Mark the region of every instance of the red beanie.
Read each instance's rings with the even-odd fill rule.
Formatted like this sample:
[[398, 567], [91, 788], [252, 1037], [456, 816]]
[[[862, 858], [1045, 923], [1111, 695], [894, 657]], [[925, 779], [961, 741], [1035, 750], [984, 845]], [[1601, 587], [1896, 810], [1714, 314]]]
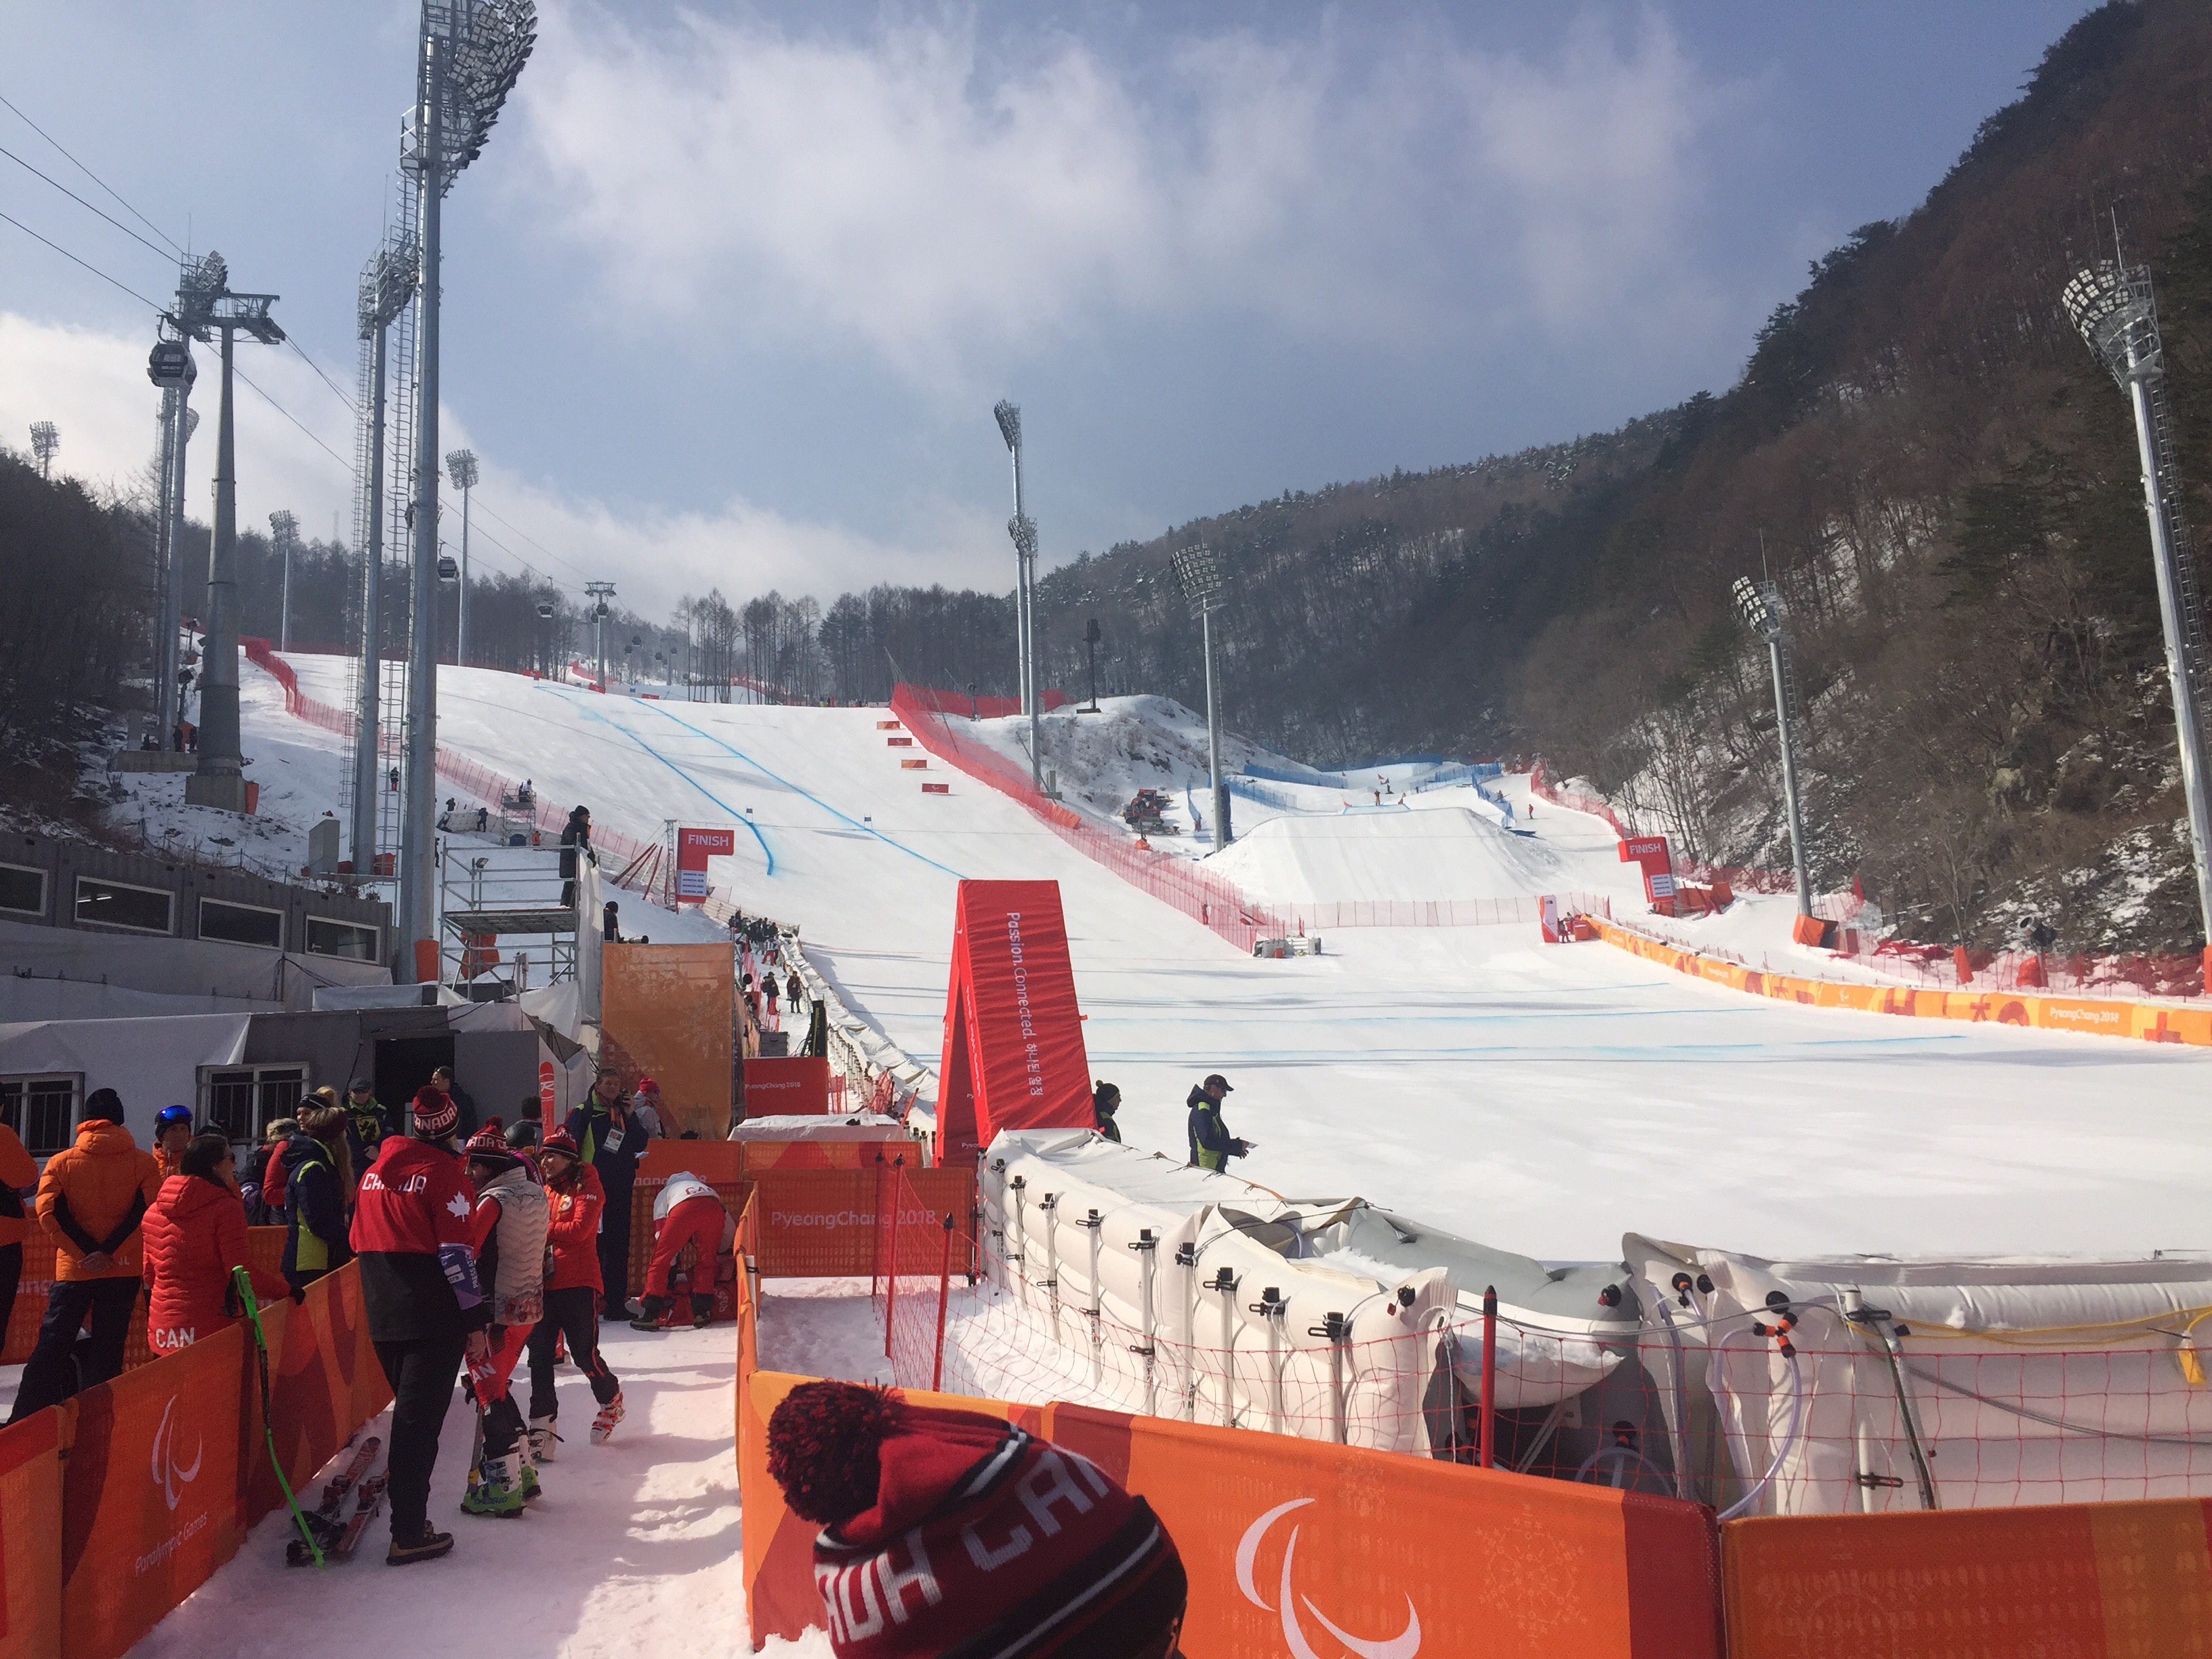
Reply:
[[421, 1139], [442, 1139], [452, 1133], [458, 1122], [458, 1108], [450, 1097], [434, 1085], [426, 1085], [416, 1092], [411, 1103], [413, 1133]]
[[769, 1424], [769, 1468], [795, 1514], [829, 1523], [814, 1542], [815, 1580], [823, 1597], [832, 1650], [842, 1659], [925, 1659], [951, 1653], [1004, 1656], [1012, 1659], [1127, 1659], [1172, 1653], [1187, 1598], [1187, 1580], [1175, 1546], [1142, 1498], [1132, 1496], [1087, 1460], [987, 1415], [909, 1405], [895, 1393], [834, 1380], [801, 1384], [776, 1409]]

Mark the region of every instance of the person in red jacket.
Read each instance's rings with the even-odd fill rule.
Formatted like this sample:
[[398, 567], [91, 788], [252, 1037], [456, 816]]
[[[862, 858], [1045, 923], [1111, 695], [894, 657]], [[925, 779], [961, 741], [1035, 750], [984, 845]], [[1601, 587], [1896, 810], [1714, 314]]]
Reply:
[[1148, 1505], [1082, 1455], [982, 1413], [914, 1406], [896, 1393], [843, 1382], [818, 1380], [796, 1387], [773, 1412], [768, 1427], [768, 1467], [794, 1515], [824, 1526], [813, 1542], [813, 1577], [823, 1599], [831, 1650], [840, 1659], [926, 1659], [955, 1653], [1037, 1659], [1169, 1659], [1176, 1653], [1188, 1584], [1176, 1545]]
[[168, 1176], [143, 1221], [143, 1276], [149, 1286], [148, 1343], [156, 1356], [175, 1352], [243, 1316], [231, 1270], [246, 1266], [257, 1297], [267, 1302], [287, 1295], [303, 1301], [305, 1293], [251, 1264], [243, 1202], [232, 1184], [235, 1162], [228, 1140], [218, 1132], [195, 1136], [177, 1157], [179, 1172]]
[[568, 1355], [585, 1374], [599, 1409], [590, 1432], [592, 1444], [605, 1444], [625, 1413], [620, 1383], [599, 1350], [598, 1304], [601, 1288], [597, 1237], [605, 1207], [605, 1191], [596, 1170], [581, 1161], [580, 1146], [564, 1128], [548, 1135], [537, 1152], [549, 1206], [548, 1238], [555, 1261], [544, 1299], [545, 1314], [530, 1336], [528, 1351], [532, 1381], [529, 1437], [535, 1461], [551, 1462], [556, 1443], [556, 1339], [565, 1337]]
[[634, 1329], [658, 1331], [673, 1301], [670, 1280], [678, 1260], [688, 1244], [694, 1249], [690, 1295], [695, 1328], [703, 1328], [713, 1322], [717, 1255], [734, 1242], [735, 1221], [714, 1191], [687, 1170], [670, 1175], [654, 1201], [654, 1246], [648, 1267], [640, 1316], [630, 1322]]
[[394, 1395], [387, 1462], [392, 1533], [386, 1562], [396, 1565], [434, 1559], [452, 1550], [452, 1534], [431, 1530], [427, 1519], [428, 1492], [441, 1430], [465, 1357], [481, 1364], [489, 1358], [489, 1308], [477, 1285], [471, 1225], [476, 1197], [451, 1139], [458, 1115], [449, 1098], [427, 1086], [414, 1097], [410, 1133], [386, 1135], [359, 1187], [349, 1240], [361, 1262], [362, 1287], [370, 1337]]

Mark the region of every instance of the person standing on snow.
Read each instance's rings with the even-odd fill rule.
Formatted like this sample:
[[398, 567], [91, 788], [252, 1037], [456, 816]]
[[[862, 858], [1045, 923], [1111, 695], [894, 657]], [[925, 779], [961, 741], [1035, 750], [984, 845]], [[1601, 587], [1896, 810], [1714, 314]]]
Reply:
[[143, 1276], [149, 1286], [148, 1342], [156, 1356], [175, 1352], [245, 1316], [237, 1303], [233, 1269], [246, 1266], [256, 1297], [269, 1302], [288, 1296], [303, 1301], [305, 1291], [252, 1265], [244, 1206], [233, 1183], [235, 1156], [227, 1138], [216, 1131], [191, 1139], [179, 1158], [179, 1171], [167, 1177], [143, 1221]]
[[580, 1150], [581, 1160], [595, 1168], [605, 1188], [605, 1206], [599, 1241], [603, 1317], [619, 1317], [627, 1301], [632, 1202], [638, 1161], [647, 1139], [631, 1116], [618, 1073], [611, 1069], [602, 1069], [584, 1103], [570, 1111], [562, 1127]]
[[356, 1077], [349, 1083], [344, 1105], [349, 1117], [349, 1147], [354, 1170], [363, 1174], [374, 1160], [385, 1136], [393, 1132], [396, 1127], [391, 1112], [374, 1098], [374, 1085], [369, 1079]]
[[1101, 1080], [1097, 1084], [1092, 1098], [1095, 1129], [1103, 1137], [1118, 1144], [1122, 1139], [1115, 1117], [1122, 1097], [1117, 1085]]
[[713, 1322], [717, 1255], [734, 1243], [735, 1221], [714, 1190], [686, 1170], [669, 1176], [654, 1203], [655, 1235], [640, 1316], [629, 1322], [636, 1330], [659, 1330], [662, 1317], [673, 1304], [670, 1279], [678, 1256], [687, 1243], [695, 1247], [695, 1261], [690, 1279], [693, 1327], [701, 1329]]
[[[9, 1423], [118, 1375], [143, 1272], [142, 1220], [161, 1187], [155, 1158], [138, 1147], [123, 1121], [124, 1108], [115, 1091], [103, 1087], [86, 1097], [72, 1146], [49, 1158], [38, 1188], [37, 1216], [61, 1237], [54, 1258], [54, 1279], [35, 1349], [25, 1364]], [[91, 1340], [72, 1382], [72, 1357], [88, 1313], [91, 1316]]]
[[410, 1135], [388, 1134], [359, 1187], [350, 1240], [361, 1260], [361, 1281], [370, 1337], [393, 1394], [387, 1464], [392, 1535], [386, 1562], [397, 1565], [434, 1559], [452, 1550], [452, 1534], [432, 1530], [427, 1520], [428, 1492], [442, 1425], [464, 1358], [484, 1364], [491, 1352], [484, 1328], [492, 1316], [477, 1279], [471, 1225], [476, 1199], [451, 1139], [456, 1115], [449, 1099], [428, 1085], [415, 1097]]
[[538, 1150], [548, 1206], [548, 1241], [554, 1258], [543, 1317], [530, 1336], [528, 1345], [532, 1385], [529, 1438], [533, 1462], [551, 1462], [556, 1443], [556, 1338], [565, 1337], [568, 1355], [587, 1379], [599, 1409], [590, 1432], [592, 1444], [605, 1444], [625, 1413], [619, 1382], [606, 1364], [598, 1341], [600, 1272], [597, 1245], [605, 1194], [596, 1170], [581, 1160], [580, 1149], [565, 1131], [556, 1130]]
[[478, 1480], [464, 1496], [463, 1512], [497, 1517], [519, 1515], [538, 1486], [535, 1467], [523, 1442], [525, 1424], [513, 1398], [509, 1380], [532, 1331], [543, 1319], [548, 1219], [546, 1194], [505, 1140], [503, 1125], [495, 1116], [465, 1146], [467, 1176], [477, 1194], [471, 1225], [478, 1280], [491, 1307], [486, 1354], [468, 1363], [470, 1380], [483, 1427]]
[[1248, 1141], [1229, 1135], [1219, 1113], [1224, 1095], [1233, 1091], [1223, 1075], [1217, 1073], [1208, 1075], [1201, 1085], [1193, 1089], [1188, 1099], [1190, 1164], [1206, 1170], [1225, 1170], [1230, 1158], [1248, 1156], [1251, 1149]]
[[354, 1259], [345, 1210], [354, 1182], [349, 1133], [350, 1119], [343, 1107], [318, 1103], [301, 1111], [297, 1127], [275, 1162], [281, 1171], [284, 1223], [288, 1231], [281, 1270], [290, 1285], [301, 1288]]

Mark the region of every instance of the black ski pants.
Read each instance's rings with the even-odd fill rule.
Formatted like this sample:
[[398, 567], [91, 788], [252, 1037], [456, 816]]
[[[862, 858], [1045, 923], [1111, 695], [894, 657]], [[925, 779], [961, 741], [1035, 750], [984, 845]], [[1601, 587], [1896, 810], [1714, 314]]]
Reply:
[[453, 1401], [465, 1349], [465, 1333], [444, 1336], [374, 1343], [378, 1358], [394, 1395], [387, 1459], [392, 1525], [396, 1537], [412, 1539], [426, 1528], [429, 1486], [446, 1413]]
[[[118, 1374], [142, 1283], [136, 1276], [58, 1281], [52, 1288], [34, 1350], [26, 1364], [9, 1422], [18, 1421], [84, 1389], [106, 1382]], [[91, 1315], [91, 1334], [72, 1372], [72, 1360], [88, 1310]]]
[[549, 1290], [544, 1295], [544, 1315], [529, 1337], [528, 1354], [531, 1373], [531, 1417], [534, 1419], [554, 1418], [557, 1410], [554, 1357], [556, 1334], [565, 1336], [568, 1355], [586, 1377], [596, 1401], [604, 1407], [619, 1393], [619, 1382], [606, 1364], [599, 1345], [597, 1293], [587, 1286]]
[[605, 1185], [605, 1201], [598, 1242], [598, 1250], [605, 1307], [611, 1315], [619, 1316], [626, 1306], [630, 1262], [630, 1244], [634, 1184], [617, 1184], [610, 1180]]

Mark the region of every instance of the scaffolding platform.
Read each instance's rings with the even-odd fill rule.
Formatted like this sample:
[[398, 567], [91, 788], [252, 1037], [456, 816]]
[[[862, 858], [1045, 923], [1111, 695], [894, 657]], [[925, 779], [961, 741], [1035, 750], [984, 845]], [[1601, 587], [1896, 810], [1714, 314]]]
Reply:
[[562, 848], [484, 845], [478, 842], [442, 837], [440, 843], [440, 980], [474, 1000], [500, 999], [577, 977], [579, 921], [574, 883], [562, 875]]

